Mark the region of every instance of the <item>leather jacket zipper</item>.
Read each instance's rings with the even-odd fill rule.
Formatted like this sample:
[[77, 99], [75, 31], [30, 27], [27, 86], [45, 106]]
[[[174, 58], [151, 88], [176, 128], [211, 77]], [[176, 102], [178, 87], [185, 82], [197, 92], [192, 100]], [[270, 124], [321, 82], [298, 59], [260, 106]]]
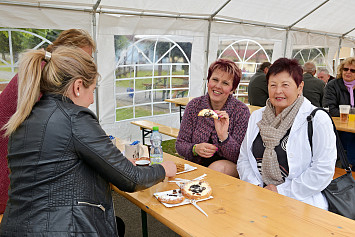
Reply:
[[105, 210], [104, 206], [103, 206], [100, 204], [93, 204], [88, 202], [84, 202], [78, 201], [78, 204], [83, 204], [96, 207], [100, 208], [101, 210], [105, 212]]

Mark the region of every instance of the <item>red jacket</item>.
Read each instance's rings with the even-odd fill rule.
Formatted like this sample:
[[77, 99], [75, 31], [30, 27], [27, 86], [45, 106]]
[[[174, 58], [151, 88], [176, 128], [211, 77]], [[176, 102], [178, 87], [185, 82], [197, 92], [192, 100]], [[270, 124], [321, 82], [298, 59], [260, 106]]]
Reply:
[[[2, 128], [8, 121], [11, 116], [16, 112], [17, 102], [17, 96], [18, 88], [17, 79], [17, 73], [0, 95], [0, 128]], [[5, 211], [6, 204], [8, 197], [8, 188], [10, 183], [9, 178], [9, 171], [7, 163], [7, 150], [8, 138], [4, 136], [5, 131], [0, 129], [0, 215]]]

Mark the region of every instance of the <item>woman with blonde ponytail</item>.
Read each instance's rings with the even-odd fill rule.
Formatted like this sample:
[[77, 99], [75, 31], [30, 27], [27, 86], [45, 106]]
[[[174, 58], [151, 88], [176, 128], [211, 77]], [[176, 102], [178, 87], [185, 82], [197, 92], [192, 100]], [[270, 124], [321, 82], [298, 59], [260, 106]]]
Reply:
[[[0, 95], [0, 218], [1, 218], [6, 206], [6, 204], [8, 197], [8, 187], [10, 182], [8, 176], [9, 176], [9, 172], [7, 164], [7, 152], [8, 136], [5, 136], [5, 129], [2, 129], [5, 124], [9, 122], [9, 118], [16, 112], [18, 96], [18, 74], [16, 74], [5, 88]], [[51, 52], [55, 48], [61, 45], [78, 47], [82, 49], [91, 56], [93, 51], [95, 50], [95, 43], [88, 32], [84, 30], [80, 29], [70, 29], [62, 31], [62, 32], [54, 42], [47, 47], [46, 51]], [[45, 62], [42, 62], [42, 67], [44, 66]]]
[[[19, 98], [17, 110], [6, 125], [6, 133], [9, 137], [8, 152], [8, 162], [11, 173], [10, 180], [9, 198], [0, 228], [0, 237], [11, 236], [118, 236], [113, 208], [110, 185], [111, 183], [123, 191], [132, 192], [147, 188], [163, 180], [166, 176], [170, 177], [176, 175], [176, 167], [174, 163], [169, 161], [147, 167], [138, 167], [133, 165], [114, 145], [101, 127], [94, 113], [87, 107], [94, 102], [93, 96], [98, 76], [97, 68], [91, 57], [80, 48], [59, 46], [50, 53], [43, 50], [30, 50], [22, 55], [19, 68]], [[42, 70], [42, 60], [47, 61]], [[41, 92], [41, 99], [37, 101]]]

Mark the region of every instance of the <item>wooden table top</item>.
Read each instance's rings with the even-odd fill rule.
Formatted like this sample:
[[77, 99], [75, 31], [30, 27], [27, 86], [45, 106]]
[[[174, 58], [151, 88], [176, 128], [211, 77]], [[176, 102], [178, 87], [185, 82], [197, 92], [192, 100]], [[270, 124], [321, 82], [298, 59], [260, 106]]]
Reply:
[[181, 98], [165, 99], [166, 102], [169, 102], [175, 104], [177, 106], [186, 106], [188, 103], [189, 102], [194, 98], [196, 97], [183, 97]]
[[252, 113], [257, 110], [261, 108], [262, 108], [262, 107], [250, 105], [247, 105], [248, 109], [249, 107], [250, 113]]
[[340, 121], [340, 117], [332, 117], [333, 120], [337, 130], [339, 131], [343, 131], [348, 132], [355, 133], [355, 123], [354, 121], [346, 123], [341, 123]]
[[133, 203], [181, 236], [313, 236], [355, 236], [355, 221], [315, 207], [285, 196], [278, 194], [229, 176], [181, 159], [177, 157], [164, 153], [164, 160], [170, 160], [181, 163], [187, 163], [198, 168], [196, 170], [175, 176], [185, 179], [192, 179], [204, 174], [208, 174], [205, 179], [211, 186], [213, 191], [212, 195], [213, 199], [197, 203], [208, 215], [208, 218], [190, 204], [176, 207], [168, 208], [159, 202], [153, 195], [156, 192], [171, 190], [177, 188], [176, 183], [171, 183], [166, 179], [162, 182], [148, 189], [133, 193], [129, 193], [123, 192], [114, 187], [115, 191], [129, 200]]
[[179, 129], [160, 124], [153, 122], [145, 120], [141, 120], [137, 121], [132, 121], [131, 124], [147, 129], [152, 130], [154, 126], [158, 126], [159, 128], [159, 132], [166, 135], [177, 138], [179, 131]]

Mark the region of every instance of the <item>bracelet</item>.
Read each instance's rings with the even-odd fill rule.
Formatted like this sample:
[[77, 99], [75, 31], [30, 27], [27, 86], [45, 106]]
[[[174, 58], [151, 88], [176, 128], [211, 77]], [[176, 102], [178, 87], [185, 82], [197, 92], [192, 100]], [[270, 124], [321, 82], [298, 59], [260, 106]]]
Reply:
[[195, 150], [196, 148], [196, 143], [193, 147], [192, 152], [194, 156], [197, 156], [198, 155]]
[[218, 138], [218, 142], [221, 143], [227, 140], [229, 136], [229, 131], [227, 134], [227, 138], [222, 141], [222, 140]]

